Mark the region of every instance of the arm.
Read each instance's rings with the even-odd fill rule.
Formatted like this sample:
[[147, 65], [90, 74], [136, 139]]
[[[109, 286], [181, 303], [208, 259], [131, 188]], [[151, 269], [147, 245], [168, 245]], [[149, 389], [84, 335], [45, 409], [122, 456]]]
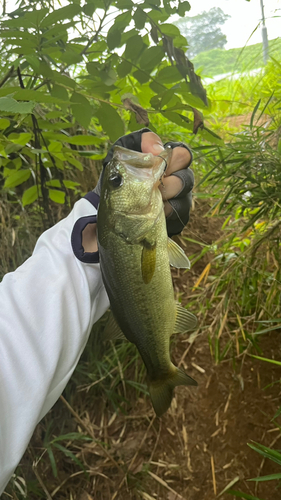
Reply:
[[84, 254], [81, 242], [81, 228], [84, 223], [95, 220], [96, 208], [85, 198], [76, 203], [69, 216], [41, 235], [36, 245], [33, 255], [15, 271], [6, 275], [0, 285], [0, 473], [0, 496], [26, 448], [36, 425], [55, 403], [64, 389], [76, 366], [88, 339], [93, 323], [99, 319], [109, 306], [108, 298], [104, 289], [98, 263], [84, 263], [74, 256], [71, 241], [79, 258], [90, 261], [96, 260], [97, 254]]

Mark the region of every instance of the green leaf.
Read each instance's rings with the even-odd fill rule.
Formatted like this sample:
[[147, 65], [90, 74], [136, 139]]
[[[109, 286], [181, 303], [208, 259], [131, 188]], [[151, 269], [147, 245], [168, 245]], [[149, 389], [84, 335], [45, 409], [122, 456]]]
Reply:
[[100, 62], [95, 61], [93, 62], [94, 61], [87, 63], [86, 66], [87, 69], [89, 74], [92, 76], [97, 77], [99, 77], [100, 71], [102, 66], [100, 63]]
[[101, 107], [97, 110], [96, 115], [102, 127], [105, 132], [109, 137], [112, 142], [115, 142], [120, 136], [124, 135], [124, 126], [123, 122], [121, 118], [117, 112], [110, 104], [106, 103], [101, 103]]
[[38, 199], [39, 195], [39, 187], [36, 185], [33, 186], [24, 191], [22, 198], [22, 202], [23, 206], [25, 206], [31, 204]]
[[261, 498], [257, 498], [259, 497], [254, 496], [241, 492], [234, 490], [228, 490], [228, 494], [230, 494], [239, 498], [241, 498], [245, 500], [264, 500]]
[[80, 63], [82, 60], [83, 62], [83, 56], [77, 53], [74, 50], [68, 49], [66, 51], [61, 54], [60, 59], [61, 61], [66, 63], [68, 65], [74, 65]]
[[269, 363], [274, 364], [280, 366], [281, 366], [281, 362], [273, 359], [261, 357], [260, 356], [252, 355], [250, 353], [250, 356], [256, 359], [268, 362]]
[[47, 446], [47, 452], [49, 456], [50, 461], [52, 470], [54, 477], [57, 477], [58, 473], [56, 464], [53, 452], [51, 448], [52, 447]]
[[223, 140], [215, 133], [211, 130], [204, 126], [204, 129], [198, 131], [198, 134], [204, 138], [206, 140], [214, 144], [216, 144], [219, 146], [223, 146], [224, 144]]
[[178, 82], [182, 80], [182, 76], [179, 72], [176, 66], [168, 66], [159, 71], [157, 78], [162, 83], [173, 83]]
[[175, 95], [175, 90], [172, 88], [163, 93], [163, 96], [161, 100], [161, 108], [168, 104]]
[[281, 454], [276, 450], [271, 449], [265, 446], [258, 443], [253, 443], [255, 444], [248, 443], [248, 446], [252, 449], [257, 452], [265, 458], [267, 458], [275, 462], [279, 465], [281, 465]]
[[253, 112], [251, 116], [250, 123], [250, 129], [254, 128], [253, 127], [253, 123], [255, 115], [259, 107], [261, 100], [260, 98], [259, 100], [255, 106]]
[[114, 23], [114, 27], [121, 32], [126, 29], [129, 25], [131, 20], [131, 13], [128, 9], [128, 11], [121, 14], [116, 17]]
[[139, 35], [134, 35], [127, 41], [126, 48], [124, 54], [125, 59], [127, 59], [131, 60], [135, 63], [138, 59], [142, 52], [146, 46], [143, 41], [142, 37]]
[[162, 115], [167, 119], [180, 126], [185, 128], [190, 131], [193, 131], [193, 126], [190, 120], [182, 115], [179, 114], [175, 112], [168, 112], [162, 111]]
[[61, 183], [59, 179], [52, 179], [48, 181], [47, 180], [46, 185], [48, 187], [54, 187], [61, 188]]
[[117, 72], [120, 78], [124, 78], [126, 76], [130, 74], [132, 68], [132, 64], [127, 61], [122, 61], [117, 67]]
[[78, 135], [67, 138], [66, 140], [69, 144], [85, 146], [83, 145], [91, 145], [100, 144], [102, 141], [102, 139], [96, 136], [92, 135]]
[[66, 188], [69, 189], [75, 190], [76, 188], [80, 186], [80, 183], [78, 182], [76, 182], [68, 180], [63, 180], [63, 183]]
[[89, 127], [93, 113], [93, 109], [90, 103], [86, 97], [81, 94], [75, 92], [72, 96], [71, 99], [72, 105], [71, 103], [71, 108], [74, 116], [76, 120], [80, 125], [86, 129]]
[[112, 50], [120, 45], [121, 41], [121, 31], [117, 30], [114, 24], [109, 30], [107, 34], [107, 43], [109, 50]]
[[8, 126], [9, 128], [10, 122], [10, 120], [4, 118], [0, 118], [0, 130], [5, 130]]
[[68, 93], [66, 89], [60, 85], [54, 84], [51, 91], [51, 95], [54, 97], [63, 101], [69, 101]]
[[133, 5], [133, 4], [132, 0], [116, 0], [115, 3], [116, 7], [121, 10], [126, 9], [131, 9]]
[[63, 20], [65, 19], [69, 19], [73, 20], [73, 18], [81, 12], [81, 8], [80, 5], [75, 4], [71, 4], [66, 6], [59, 9], [57, 9], [50, 13], [41, 23], [41, 28], [44, 27], [49, 27], [50, 25]]
[[161, 24], [160, 28], [161, 30], [161, 32], [170, 37], [173, 38], [180, 35], [181, 34], [179, 29], [178, 28], [178, 27], [173, 24]]
[[281, 413], [281, 405], [276, 412], [272, 420], [276, 419]]
[[149, 73], [146, 72], [141, 70], [138, 70], [133, 73], [134, 78], [135, 78], [140, 82], [138, 83], [143, 84], [149, 81], [150, 80], [150, 76]]
[[20, 103], [10, 97], [1, 97], [0, 100], [0, 110], [5, 112], [12, 113], [28, 114], [32, 112], [35, 105], [33, 102], [26, 102]]
[[85, 467], [84, 466], [76, 456], [69, 450], [65, 447], [57, 443], [54, 443], [54, 445], [52, 445], [61, 451], [67, 456], [73, 460], [81, 469], [85, 471]]
[[83, 10], [84, 13], [88, 16], [92, 17], [92, 16], [96, 9], [96, 7], [94, 3], [88, 3], [84, 5], [82, 10]]
[[161, 93], [167, 88], [165, 86], [161, 84], [156, 81], [154, 81], [150, 83], [150, 87], [156, 94]]
[[89, 151], [78, 151], [76, 152], [79, 156], [96, 160], [100, 160], [105, 158], [105, 154], [104, 153], [102, 154], [96, 151], [92, 151], [88, 150]]
[[274, 480], [280, 480], [281, 478], [281, 473], [275, 473], [277, 474], [266, 475], [268, 476], [263, 476], [247, 480], [250, 481], [261, 482], [265, 481]]
[[[70, 158], [69, 156], [68, 161], [68, 162], [77, 168], [79, 171], [83, 171], [83, 165], [76, 159], [72, 157]], [[79, 152], [80, 154], [82, 153], [80, 152]]]
[[19, 145], [24, 146], [30, 141], [33, 135], [32, 133], [23, 133], [19, 134], [15, 133], [11, 133], [8, 137], [9, 140], [14, 143]]
[[17, 87], [0, 88], [0, 97], [3, 97], [9, 95], [10, 97], [13, 96], [13, 93], [19, 90], [21, 90], [21, 88], [16, 86]]
[[69, 88], [74, 89], [76, 88], [76, 84], [75, 80], [71, 79], [70, 77], [66, 76], [54, 71], [53, 73], [53, 77], [56, 82], [57, 83], [65, 86]]
[[140, 68], [146, 71], [152, 71], [161, 61], [164, 56], [165, 55], [162, 47], [158, 46], [153, 46], [144, 51], [139, 61], [139, 64]]
[[21, 169], [12, 174], [7, 177], [4, 184], [4, 188], [8, 189], [22, 184], [30, 178], [31, 172], [29, 169]]
[[189, 2], [188, 1], [184, 1], [179, 3], [178, 9], [177, 11], [180, 17], [184, 17], [185, 16], [185, 12], [188, 12], [191, 8], [191, 6]]
[[49, 189], [49, 198], [56, 203], [60, 204], [64, 204], [65, 202], [65, 192], [58, 190]]
[[23, 89], [22, 89], [18, 91], [12, 96], [16, 99], [20, 101], [31, 101], [39, 103], [43, 103], [58, 104], [64, 103], [65, 102], [61, 100], [44, 93], [37, 90]]
[[[174, 47], [178, 48], [187, 47], [188, 43], [186, 38], [182, 35], [178, 35], [180, 36], [176, 36], [173, 40], [173, 43]], [[186, 49], [183, 50], [186, 51]]]
[[[103, 140], [102, 138], [92, 135], [85, 135], [67, 136], [67, 135], [50, 132], [43, 132], [44, 138], [51, 140], [61, 141], [64, 142], [75, 145], [82, 145], [80, 146], [88, 145], [92, 145], [99, 144], [104, 141]], [[61, 143], [60, 145], [60, 151], [61, 149]]]
[[100, 75], [99, 75], [101, 79], [107, 87], [114, 85], [114, 84], [118, 78], [118, 76], [115, 70], [111, 68], [109, 68], [109, 69], [105, 67], [101, 72], [100, 70]]
[[92, 437], [86, 436], [78, 432], [71, 432], [66, 434], [60, 435], [52, 440], [51, 443], [52, 444], [59, 441], [65, 440], [69, 441], [69, 440], [73, 441], [74, 440], [82, 440], [93, 441]]
[[147, 21], [147, 16], [145, 12], [139, 7], [138, 6], [133, 16], [134, 21], [136, 29], [143, 29], [146, 21]]
[[28, 63], [35, 72], [38, 73], [40, 72], [40, 60], [34, 55], [26, 55], [26, 57], [25, 58]]

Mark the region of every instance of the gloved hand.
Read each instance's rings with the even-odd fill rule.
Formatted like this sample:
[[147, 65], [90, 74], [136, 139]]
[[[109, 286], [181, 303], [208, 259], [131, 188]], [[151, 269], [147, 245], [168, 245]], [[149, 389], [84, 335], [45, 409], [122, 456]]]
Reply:
[[[181, 142], [167, 142], [164, 146], [170, 146], [173, 150], [171, 161], [160, 189], [164, 201], [168, 235], [172, 236], [180, 233], [189, 220], [189, 214], [192, 202], [192, 190], [194, 183], [194, 176], [192, 171], [189, 167], [192, 161], [192, 154], [188, 146]], [[163, 151], [163, 147], [161, 140], [155, 133], [151, 132], [147, 127], [140, 130], [119, 138], [110, 149], [103, 163], [103, 170], [112, 159], [114, 146], [118, 145], [131, 150], [158, 155]], [[102, 179], [102, 173], [97, 185], [93, 191], [100, 196]]]

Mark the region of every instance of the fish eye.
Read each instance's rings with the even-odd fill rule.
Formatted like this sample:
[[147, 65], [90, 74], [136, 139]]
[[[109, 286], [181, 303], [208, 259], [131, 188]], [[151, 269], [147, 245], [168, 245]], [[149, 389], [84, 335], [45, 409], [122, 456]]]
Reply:
[[117, 172], [113, 172], [109, 177], [109, 179], [108, 179], [111, 186], [111, 187], [116, 188], [120, 187], [123, 183], [123, 177]]

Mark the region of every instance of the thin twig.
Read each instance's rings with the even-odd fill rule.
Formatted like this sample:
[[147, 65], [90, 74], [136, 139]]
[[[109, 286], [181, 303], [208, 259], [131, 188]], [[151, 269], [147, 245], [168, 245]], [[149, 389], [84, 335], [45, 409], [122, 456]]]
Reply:
[[52, 500], [52, 498], [43, 481], [39, 473], [35, 464], [34, 463], [32, 467], [35, 475], [46, 496], [47, 500]]
[[11, 77], [14, 71], [14, 66], [12, 65], [11, 67], [3, 78], [0, 82], [0, 88], [4, 85], [7, 80]]

